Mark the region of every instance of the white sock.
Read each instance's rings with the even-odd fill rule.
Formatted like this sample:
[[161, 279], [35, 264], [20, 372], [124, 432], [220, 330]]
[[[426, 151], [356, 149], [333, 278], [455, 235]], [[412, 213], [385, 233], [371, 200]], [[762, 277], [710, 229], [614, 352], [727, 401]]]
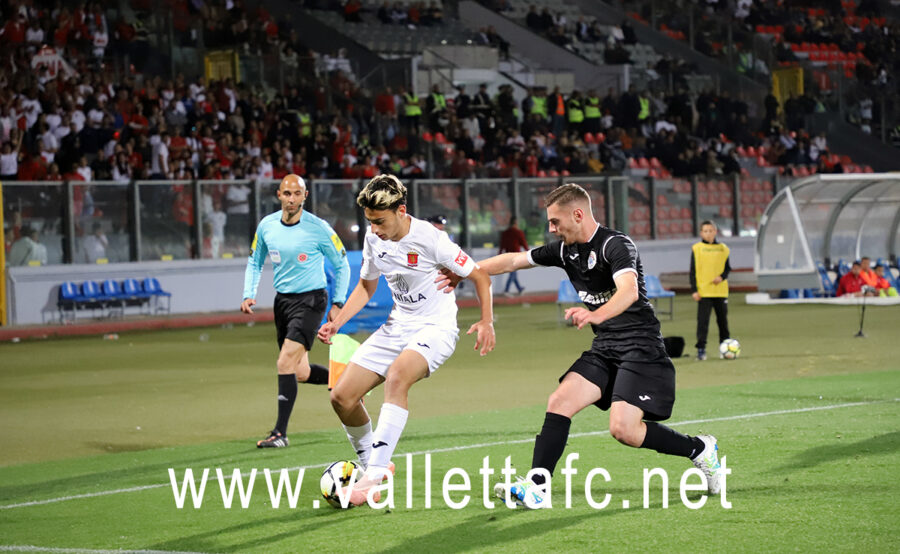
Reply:
[[373, 437], [371, 421], [370, 421], [361, 426], [353, 427], [343, 425], [351, 445], [356, 453], [364, 471], [368, 466], [368, 463], [372, 449]]
[[383, 403], [377, 427], [374, 433], [370, 462], [367, 468], [382, 475], [387, 468], [408, 418], [408, 410], [393, 404]]

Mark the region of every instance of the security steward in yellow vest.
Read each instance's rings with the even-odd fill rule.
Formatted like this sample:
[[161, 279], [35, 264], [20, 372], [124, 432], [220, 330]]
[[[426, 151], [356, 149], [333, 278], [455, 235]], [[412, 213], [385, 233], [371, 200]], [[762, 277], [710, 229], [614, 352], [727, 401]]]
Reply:
[[581, 131], [584, 120], [584, 114], [582, 101], [580, 91], [574, 90], [567, 103], [568, 113], [568, 130], [580, 133]]
[[601, 132], [600, 131], [601, 108], [600, 107], [601, 101], [594, 90], [590, 90], [584, 104], [584, 132], [595, 133]]
[[729, 291], [727, 278], [731, 270], [729, 259], [729, 247], [716, 241], [717, 227], [715, 223], [707, 220], [701, 224], [701, 241], [693, 244], [690, 268], [690, 281], [693, 299], [698, 301], [697, 324], [697, 360], [706, 360], [706, 344], [711, 310], [715, 310], [719, 333], [719, 344], [730, 337], [727, 316], [727, 302]]
[[417, 95], [404, 91], [402, 93], [404, 113], [407, 128], [413, 131], [417, 134], [420, 132], [420, 119], [422, 114], [422, 110], [420, 105], [420, 101]]
[[445, 118], [447, 114], [447, 103], [444, 95], [440, 90], [439, 86], [435, 84], [432, 89], [432, 93], [429, 96], [426, 102], [426, 109], [428, 113], [428, 117], [429, 129], [433, 132], [442, 132], [443, 128], [440, 124], [441, 118]]
[[539, 115], [542, 121], [546, 121], [548, 117], [548, 113], [547, 98], [541, 90], [535, 88], [530, 97], [531, 103], [530, 107], [526, 113], [529, 115]]
[[640, 95], [638, 99], [640, 106], [640, 110], [638, 116], [638, 121], [642, 122], [649, 118], [651, 114], [650, 107], [650, 102], [647, 91]]

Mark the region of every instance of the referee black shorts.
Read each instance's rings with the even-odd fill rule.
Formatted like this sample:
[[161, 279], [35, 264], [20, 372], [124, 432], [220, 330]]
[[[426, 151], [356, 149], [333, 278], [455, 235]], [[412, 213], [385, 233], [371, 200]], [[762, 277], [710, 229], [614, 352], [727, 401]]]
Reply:
[[575, 372], [600, 388], [603, 396], [594, 404], [602, 410], [608, 410], [613, 401], [624, 401], [643, 410], [645, 420], [660, 421], [668, 419], [671, 415], [675, 397], [675, 368], [662, 346], [635, 345], [627, 349], [594, 348], [583, 353], [563, 375], [560, 381], [570, 372]]
[[304, 345], [307, 351], [311, 350], [318, 330], [327, 308], [327, 292], [323, 289], [299, 293], [277, 293], [275, 298], [274, 313], [278, 345], [280, 350], [286, 338]]

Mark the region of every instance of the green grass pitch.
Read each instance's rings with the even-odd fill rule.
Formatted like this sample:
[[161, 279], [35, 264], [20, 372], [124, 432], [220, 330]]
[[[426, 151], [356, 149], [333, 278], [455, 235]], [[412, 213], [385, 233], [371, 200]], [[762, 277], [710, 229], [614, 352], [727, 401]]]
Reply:
[[[530, 466], [531, 446], [557, 378], [590, 342], [590, 332], [558, 325], [555, 305], [497, 307], [498, 349], [483, 359], [471, 350], [475, 340], [462, 334], [454, 357], [433, 376], [412, 388], [409, 421], [394, 458], [397, 468], [393, 509], [335, 510], [319, 500], [318, 479], [327, 462], [354, 457], [329, 404], [326, 388], [301, 385], [289, 432], [293, 444], [287, 449], [259, 451], [254, 444], [273, 424], [275, 408], [275, 339], [272, 325], [123, 334], [116, 342], [96, 337], [0, 344], [0, 551], [360, 552], [813, 551], [900, 551], [900, 364], [897, 360], [897, 307], [868, 309], [865, 338], [854, 338], [859, 315], [855, 307], [815, 306], [754, 307], [733, 296], [729, 322], [744, 351], [737, 361], [677, 359], [678, 393], [671, 424], [683, 433], [715, 433], [732, 472], [727, 479], [727, 510], [716, 496], [696, 511], [682, 504], [678, 481], [690, 465], [686, 460], [621, 446], [607, 434], [608, 415], [590, 407], [575, 418], [566, 453], [578, 453], [570, 509], [565, 507], [564, 479], [558, 470], [553, 482], [553, 509], [534, 512], [483, 507], [481, 466], [487, 456], [496, 481], [507, 455], [521, 474]], [[262, 470], [289, 468], [292, 481], [305, 468], [298, 504], [292, 510], [283, 494], [279, 508], [272, 508]], [[189, 492], [183, 509], [177, 509], [168, 471], [174, 469], [180, 485], [185, 469], [211, 472], [200, 509], [194, 509]], [[236, 494], [231, 509], [225, 509], [215, 471], [219, 467], [230, 484], [232, 470], [259, 470], [247, 509]], [[696, 310], [690, 298], [678, 297], [675, 321], [662, 323], [665, 335], [682, 335], [692, 345]], [[468, 506], [453, 510], [442, 498], [442, 480], [451, 467], [467, 472], [472, 490], [449, 494], [454, 502], [470, 495]], [[644, 508], [644, 469], [662, 468], [668, 475], [668, 508], [663, 508], [660, 479], [651, 480], [648, 508]], [[605, 509], [591, 508], [585, 497], [584, 476], [595, 467], [607, 470], [610, 482], [596, 476], [589, 490], [596, 503], [611, 495]], [[431, 508], [425, 508], [425, 457], [430, 458]], [[412, 453], [412, 508], [407, 508], [407, 453]], [[460, 312], [460, 329], [466, 330], [478, 313], [471, 308]], [[382, 393], [378, 388], [366, 402], [376, 419]], [[319, 343], [312, 352], [313, 361], [324, 363], [328, 350]], [[690, 492], [687, 500], [697, 502], [701, 494]]]

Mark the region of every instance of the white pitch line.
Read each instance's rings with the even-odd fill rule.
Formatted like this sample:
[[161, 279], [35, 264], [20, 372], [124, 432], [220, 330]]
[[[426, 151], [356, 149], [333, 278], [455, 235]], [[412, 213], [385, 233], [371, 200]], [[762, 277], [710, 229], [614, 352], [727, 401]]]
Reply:
[[0, 545], [0, 552], [27, 552], [79, 554], [202, 554], [204, 553], [192, 552], [169, 551], [151, 550], [111, 550], [93, 549], [71, 548], [61, 548], [45, 547], [30, 545]]
[[[667, 423], [668, 426], [675, 426], [699, 424], [748, 419], [790, 414], [855, 407], [890, 402], [899, 402], [900, 398], [895, 398], [891, 400], [883, 400], [848, 403], [744, 414], [712, 418], [689, 420]], [[0, 506], [1, 510], [49, 504], [73, 500], [148, 490], [171, 486], [170, 482], [158, 484], [118, 489], [25, 502]], [[535, 439], [531, 438], [474, 444], [396, 454], [396, 456], [433, 454], [439, 453], [526, 443], [531, 442]], [[609, 434], [607, 430], [595, 431], [569, 434], [569, 438], [576, 438]], [[327, 466], [329, 462], [286, 468], [289, 471], [295, 471]], [[213, 476], [208, 480], [213, 481], [217, 480], [217, 476]], [[250, 472], [244, 472], [242, 476], [248, 476]]]

